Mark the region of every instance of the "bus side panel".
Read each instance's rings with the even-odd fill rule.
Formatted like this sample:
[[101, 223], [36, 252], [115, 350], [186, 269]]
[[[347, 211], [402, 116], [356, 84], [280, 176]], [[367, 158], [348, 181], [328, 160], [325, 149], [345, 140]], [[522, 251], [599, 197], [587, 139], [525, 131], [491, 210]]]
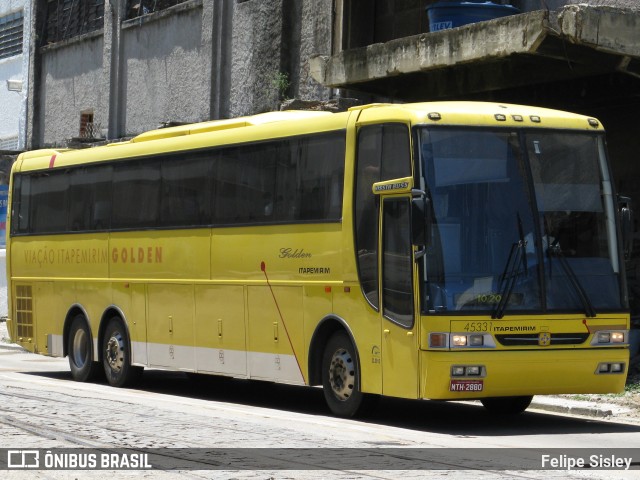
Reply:
[[148, 284], [147, 289], [149, 320], [147, 324], [149, 365], [165, 367], [180, 370], [195, 371], [194, 326], [194, 286], [187, 284]]
[[256, 379], [280, 381], [284, 383], [304, 384], [305, 380], [301, 371], [307, 360], [307, 354], [304, 344], [304, 337], [302, 317], [303, 307], [303, 287], [263, 286], [248, 286], [247, 291], [248, 299], [248, 360], [249, 376]]
[[54, 313], [56, 307], [53, 292], [53, 282], [34, 282], [33, 287], [33, 334], [32, 345], [27, 346], [21, 343], [22, 346], [36, 353], [41, 353], [48, 354], [47, 342], [48, 334], [54, 335], [61, 339], [62, 335], [62, 326], [60, 321], [56, 321], [56, 316]]
[[[97, 299], [101, 315], [110, 305], [115, 306], [122, 311], [129, 332], [132, 352], [132, 363], [136, 365], [143, 366], [148, 365], [147, 347], [146, 314], [146, 284], [141, 283], [119, 282], [105, 284], [105, 288], [110, 288], [112, 295], [112, 302], [107, 302], [101, 298]], [[104, 295], [108, 295], [109, 291], [105, 290]], [[94, 334], [98, 331], [96, 327]], [[79, 293], [79, 298], [82, 298]]]
[[195, 324], [196, 368], [198, 372], [216, 373], [235, 376], [245, 377], [247, 373], [247, 358], [245, 328], [244, 287], [240, 285], [195, 285]]
[[[304, 286], [304, 294], [303, 298], [304, 306], [304, 332], [305, 338], [304, 343], [307, 350], [306, 361], [300, 364], [306, 377], [309, 372], [309, 359], [312, 355], [312, 352], [308, 350], [318, 325], [321, 320], [334, 313], [333, 306], [333, 292], [343, 287], [332, 287], [330, 291], [323, 285], [308, 284]], [[317, 344], [315, 347], [320, 349], [318, 353], [321, 357], [323, 353], [324, 345]]]
[[196, 279], [204, 280], [210, 278], [210, 266], [208, 261], [210, 253], [210, 229], [192, 230], [148, 231], [143, 236], [138, 232], [122, 232], [112, 233], [109, 240], [109, 272], [112, 279], [121, 279], [127, 281], [134, 279], [179, 279], [185, 282]]
[[361, 289], [358, 285], [351, 285], [348, 292], [344, 291], [339, 292], [334, 295], [334, 304], [335, 312], [338, 316], [346, 321], [353, 335], [359, 356], [361, 371], [361, 388], [364, 393], [382, 394], [381, 334], [381, 315], [370, 306], [364, 298]]
[[[34, 336], [30, 342], [26, 336], [17, 332], [18, 342], [29, 350], [57, 356], [62, 356], [63, 329], [64, 321], [69, 310], [74, 304], [79, 303], [84, 308], [94, 304], [92, 299], [84, 298], [85, 289], [78, 296], [75, 289], [94, 279], [108, 277], [108, 257], [106, 245], [107, 234], [98, 233], [85, 235], [58, 235], [46, 238], [42, 237], [11, 237], [11, 288], [15, 299], [13, 307], [17, 326], [21, 325], [18, 316], [23, 320], [37, 325], [37, 336], [33, 331]], [[101, 312], [97, 308], [90, 312], [89, 318], [95, 339]], [[22, 333], [28, 333], [28, 325], [23, 323]], [[39, 282], [32, 282], [35, 277], [44, 280]]]

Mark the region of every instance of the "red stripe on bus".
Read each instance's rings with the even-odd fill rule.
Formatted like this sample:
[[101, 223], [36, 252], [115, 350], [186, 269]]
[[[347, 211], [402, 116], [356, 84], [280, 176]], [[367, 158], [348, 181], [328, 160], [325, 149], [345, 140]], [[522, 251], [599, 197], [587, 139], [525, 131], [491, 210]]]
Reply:
[[55, 154], [53, 155], [52, 156], [50, 160], [49, 167], [49, 168], [53, 168], [55, 161], [57, 155]]

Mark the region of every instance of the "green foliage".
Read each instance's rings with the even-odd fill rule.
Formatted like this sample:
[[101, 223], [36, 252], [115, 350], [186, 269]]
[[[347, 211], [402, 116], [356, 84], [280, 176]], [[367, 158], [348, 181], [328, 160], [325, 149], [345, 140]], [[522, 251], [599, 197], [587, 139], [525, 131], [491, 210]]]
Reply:
[[278, 72], [274, 74], [270, 84], [277, 90], [279, 100], [287, 100], [287, 94], [290, 84], [289, 78], [289, 74], [285, 72]]

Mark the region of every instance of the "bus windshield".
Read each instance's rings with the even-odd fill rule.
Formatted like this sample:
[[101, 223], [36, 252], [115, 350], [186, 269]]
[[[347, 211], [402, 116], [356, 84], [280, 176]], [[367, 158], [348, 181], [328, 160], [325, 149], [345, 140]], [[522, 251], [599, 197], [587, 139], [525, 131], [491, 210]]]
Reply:
[[422, 181], [431, 200], [433, 229], [423, 264], [423, 311], [434, 313], [452, 311], [487, 312], [498, 318], [510, 313], [554, 311], [561, 312], [581, 312], [590, 318], [598, 312], [622, 308], [620, 265], [616, 239], [615, 214], [602, 137], [591, 133], [545, 130], [499, 130], [438, 127], [418, 129], [418, 136]]

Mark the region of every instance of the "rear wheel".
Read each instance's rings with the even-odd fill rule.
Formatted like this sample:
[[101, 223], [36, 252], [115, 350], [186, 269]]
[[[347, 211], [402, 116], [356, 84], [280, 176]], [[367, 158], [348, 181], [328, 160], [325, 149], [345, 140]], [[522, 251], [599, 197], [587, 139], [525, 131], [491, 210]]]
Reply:
[[98, 363], [93, 361], [93, 343], [90, 330], [86, 318], [81, 314], [77, 314], [73, 320], [69, 332], [67, 349], [70, 368], [73, 380], [81, 382], [87, 382], [94, 378], [99, 368]]
[[116, 387], [122, 387], [129, 386], [137, 380], [142, 372], [142, 367], [135, 367], [131, 365], [131, 354], [128, 336], [122, 320], [118, 317], [113, 317], [108, 323], [104, 335], [102, 344], [103, 364], [106, 377], [109, 384]]
[[529, 406], [534, 396], [517, 396], [515, 397], [497, 397], [481, 399], [481, 403], [489, 412], [497, 414], [519, 414], [525, 411]]
[[329, 340], [325, 348], [322, 363], [322, 370], [323, 390], [326, 402], [333, 414], [342, 417], [352, 417], [358, 412], [363, 400], [363, 395], [360, 389], [360, 374], [353, 344], [345, 332], [341, 331], [335, 333]]

